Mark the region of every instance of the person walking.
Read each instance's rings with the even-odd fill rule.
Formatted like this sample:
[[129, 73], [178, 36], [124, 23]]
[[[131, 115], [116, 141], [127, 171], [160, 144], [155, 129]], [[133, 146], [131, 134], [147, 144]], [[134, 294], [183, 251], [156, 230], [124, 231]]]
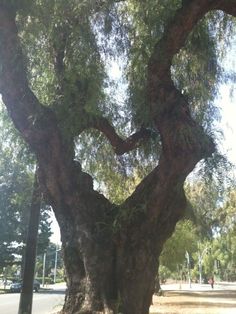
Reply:
[[209, 285], [210, 283], [212, 290], [214, 287], [214, 277], [211, 277], [208, 282], [209, 282]]

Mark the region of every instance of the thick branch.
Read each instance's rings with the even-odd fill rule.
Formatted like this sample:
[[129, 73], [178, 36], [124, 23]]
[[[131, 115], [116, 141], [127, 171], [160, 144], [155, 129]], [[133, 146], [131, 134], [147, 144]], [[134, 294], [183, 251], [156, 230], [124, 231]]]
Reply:
[[201, 18], [208, 12], [212, 10], [222, 10], [229, 14], [236, 15], [236, 0], [227, 1], [219, 0], [191, 0], [183, 2], [182, 8], [178, 10], [172, 20], [167, 27], [162, 38], [156, 45], [150, 59], [148, 71], [148, 92], [149, 102], [156, 126], [160, 132], [163, 150], [161, 156], [158, 167], [143, 180], [130, 198], [121, 207], [128, 208], [132, 208], [136, 207], [138, 212], [141, 208], [146, 212], [151, 219], [156, 218], [160, 222], [171, 216], [176, 218], [180, 217], [183, 212], [185, 204], [185, 199], [183, 191], [183, 183], [186, 177], [193, 169], [197, 162], [203, 158], [211, 155], [215, 149], [214, 143], [204, 132], [204, 131], [191, 117], [187, 100], [175, 86], [171, 78], [171, 66], [173, 58], [180, 50], [184, 45], [187, 37]]
[[195, 26], [200, 19], [210, 11], [215, 10], [222, 10], [227, 13], [236, 16], [236, 1], [234, 0], [229, 1], [219, 0], [187, 0], [183, 2], [182, 7], [176, 13], [172, 20], [166, 28], [164, 34], [162, 38], [156, 45], [153, 52], [152, 56], [150, 60], [150, 64], [153, 68], [156, 74], [156, 78], [157, 82], [163, 81], [170, 80], [170, 69], [171, 65], [174, 55], [178, 53], [181, 48], [183, 47], [188, 36]]
[[214, 151], [214, 145], [211, 139], [206, 136], [202, 128], [196, 124], [190, 115], [188, 102], [181, 92], [175, 87], [171, 77], [171, 67], [173, 58], [180, 50], [183, 47], [188, 36], [200, 19], [207, 13], [212, 10], [219, 9], [235, 14], [235, 10], [236, 0], [229, 1], [230, 5], [221, 0], [216, 1], [208, 0], [190, 0], [188, 1], [183, 1], [183, 6], [177, 12], [166, 28], [162, 38], [156, 45], [150, 58], [148, 70], [148, 92], [149, 102], [154, 120], [162, 138], [163, 153], [168, 160], [173, 160], [186, 161], [186, 152], [194, 154], [198, 160], [208, 156]]
[[228, 14], [233, 16], [236, 17], [236, 1], [234, 0], [226, 0], [228, 1], [221, 0], [217, 0], [219, 1], [214, 1], [216, 2], [215, 5], [215, 9], [217, 10], [221, 10]]
[[89, 127], [95, 128], [96, 129], [103, 133], [107, 138], [114, 149], [114, 150], [117, 155], [121, 155], [130, 151], [138, 147], [141, 143], [142, 142], [150, 138], [151, 132], [150, 130], [143, 128], [141, 128], [141, 129], [124, 140], [117, 134], [114, 128], [109, 122], [106, 118], [100, 117], [94, 117], [90, 116], [89, 119]]
[[[29, 87], [21, 49], [17, 35], [17, 28], [15, 22], [15, 13], [9, 9], [6, 9], [5, 6], [0, 5], [0, 60], [1, 64], [0, 83], [0, 92], [2, 95], [3, 100], [14, 123], [25, 139], [32, 144], [42, 139], [45, 135], [45, 127], [39, 127], [39, 124], [46, 124], [46, 120], [51, 118], [48, 110], [41, 105]], [[48, 111], [48, 115], [44, 113]], [[41, 120], [45, 118], [45, 122]]]
[[[60, 131], [57, 125], [57, 121], [55, 116], [51, 110], [41, 105], [38, 100], [29, 87], [24, 64], [15, 21], [15, 13], [7, 6], [0, 4], [0, 60], [1, 64], [0, 83], [0, 92], [7, 108], [16, 127], [21, 133], [24, 138], [30, 145], [36, 154], [39, 163], [41, 180], [40, 181], [49, 197], [50, 201], [53, 206], [58, 208], [62, 206], [61, 201], [62, 195], [68, 195], [68, 199], [64, 200], [63, 208], [69, 208], [73, 201], [73, 197], [78, 199], [77, 190], [78, 186], [77, 177], [82, 175], [81, 169], [75, 173], [74, 168], [74, 153], [69, 144], [64, 142]], [[87, 191], [93, 192], [92, 184], [88, 184]], [[94, 193], [93, 197], [107, 201]], [[83, 185], [84, 190], [87, 185]]]
[[157, 108], [156, 105], [157, 101], [162, 103], [167, 102], [169, 98], [176, 98], [174, 84], [171, 78], [171, 67], [173, 58], [180, 50], [184, 45], [187, 38], [195, 26], [209, 11], [216, 10], [221, 10], [236, 17], [236, 0], [231, 0], [227, 1], [221, 0], [184, 0], [181, 8], [176, 13], [165, 30], [163, 37], [155, 46], [149, 62], [149, 72], [148, 93], [153, 113], [155, 116], [160, 114], [161, 108]]
[[[73, 164], [73, 155], [69, 150], [69, 146], [65, 146], [62, 140], [55, 117], [51, 110], [41, 105], [33, 93], [29, 88], [21, 49], [17, 34], [17, 28], [15, 22], [15, 15], [10, 9], [6, 9], [5, 6], [0, 5], [0, 60], [1, 64], [0, 83], [0, 90], [3, 100], [16, 127], [21, 133], [24, 138], [30, 145], [36, 154], [42, 174], [44, 171], [44, 182], [40, 181], [44, 186], [44, 192], [51, 196], [54, 203], [50, 205], [55, 205], [60, 209], [61, 196], [72, 189], [72, 184], [70, 176], [70, 168]], [[64, 206], [69, 207], [71, 200], [67, 199]]]

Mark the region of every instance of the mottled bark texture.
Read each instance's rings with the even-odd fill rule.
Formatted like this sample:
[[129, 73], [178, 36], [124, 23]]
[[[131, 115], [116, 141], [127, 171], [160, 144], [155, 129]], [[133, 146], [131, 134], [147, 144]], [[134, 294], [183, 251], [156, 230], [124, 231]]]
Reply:
[[[155, 281], [158, 259], [165, 241], [172, 233], [176, 223], [182, 216], [186, 203], [183, 187], [184, 180], [199, 160], [212, 154], [215, 145], [204, 133], [202, 128], [194, 122], [190, 115], [187, 100], [175, 87], [171, 77], [170, 67], [174, 56], [183, 46], [188, 35], [200, 19], [210, 10], [219, 9], [236, 16], [236, 0], [186, 0], [167, 27], [162, 39], [156, 44], [149, 62], [148, 73], [147, 95], [155, 125], [160, 134], [162, 143], [162, 152], [158, 165], [137, 187], [134, 193], [119, 207], [112, 204], [102, 195], [93, 190], [92, 178], [81, 170], [80, 164], [74, 161], [73, 144], [64, 141], [54, 112], [41, 105], [29, 87], [15, 23], [15, 13], [6, 1], [0, 1], [0, 90], [3, 100], [16, 127], [35, 153], [39, 164], [40, 183], [47, 201], [52, 206], [60, 226], [61, 231], [68, 288], [64, 307], [61, 313], [68, 314], [122, 313], [127, 314], [148, 314], [155, 285]], [[143, 138], [147, 138], [148, 133], [142, 130], [125, 140], [121, 140], [105, 119], [91, 119], [90, 127], [96, 128], [105, 134], [117, 153], [121, 154], [136, 147]], [[114, 231], [113, 225], [118, 226]]]

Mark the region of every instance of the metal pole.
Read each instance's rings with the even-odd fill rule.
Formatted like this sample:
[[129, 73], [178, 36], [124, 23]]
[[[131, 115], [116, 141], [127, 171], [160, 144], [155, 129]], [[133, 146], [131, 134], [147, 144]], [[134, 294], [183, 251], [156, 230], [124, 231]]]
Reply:
[[44, 253], [43, 258], [43, 275], [42, 284], [44, 288], [45, 282], [45, 273], [46, 259], [46, 253]]
[[200, 256], [199, 261], [199, 281], [201, 285], [202, 283], [202, 260]]
[[24, 265], [23, 277], [22, 288], [18, 310], [18, 314], [32, 314], [33, 291], [33, 287], [35, 267], [36, 255], [37, 246], [38, 230], [40, 215], [41, 197], [41, 193], [37, 176], [37, 170], [36, 168], [31, 204], [28, 226], [27, 238], [25, 250]]
[[189, 288], [191, 288], [191, 276], [190, 261], [190, 256], [188, 252], [189, 251], [186, 251], [185, 256], [187, 260], [188, 268], [189, 283]]
[[56, 249], [55, 256], [55, 260], [54, 275], [54, 285], [56, 282], [56, 275], [57, 267], [57, 263], [58, 251], [60, 251]]

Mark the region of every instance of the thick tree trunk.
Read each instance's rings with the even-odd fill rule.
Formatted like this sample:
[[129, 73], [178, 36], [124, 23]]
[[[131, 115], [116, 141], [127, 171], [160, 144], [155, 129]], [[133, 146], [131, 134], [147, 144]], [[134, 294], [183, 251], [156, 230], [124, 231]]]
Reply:
[[113, 217], [112, 212], [116, 208], [101, 195], [85, 185], [86, 179], [89, 186], [91, 177], [88, 174], [82, 173], [76, 162], [74, 174], [77, 173], [77, 186], [80, 192], [79, 195], [80, 202], [84, 203], [82, 207], [75, 202], [71, 207], [77, 209], [79, 206], [80, 210], [71, 210], [74, 218], [71, 218], [65, 210], [55, 212], [61, 229], [62, 243], [68, 290], [67, 291], [65, 302], [62, 312], [67, 314], [78, 313], [116, 313], [117, 293], [115, 267], [115, 247], [111, 224]]
[[[127, 243], [119, 249], [118, 270], [119, 277], [118, 279], [118, 283], [120, 299], [120, 312], [125, 314], [138, 313], [142, 314], [149, 313], [149, 307], [150, 307], [155, 286], [155, 277], [157, 269], [157, 260], [161, 250], [157, 251], [157, 243], [159, 246], [160, 242], [157, 237], [156, 239], [151, 241], [149, 237], [145, 238], [145, 236], [141, 238], [139, 236], [139, 241], [143, 244], [133, 243]], [[147, 229], [147, 233], [150, 235]]]
[[[61, 228], [68, 288], [62, 314], [86, 314], [104, 313], [115, 314], [119, 313], [128, 314], [147, 314], [150, 306], [155, 288], [155, 278], [157, 270], [158, 259], [165, 241], [172, 233], [176, 223], [183, 213], [185, 205], [185, 199], [182, 188], [173, 187], [164, 198], [160, 197], [161, 202], [158, 206], [163, 206], [162, 202], [165, 202], [166, 213], [161, 215], [159, 219], [151, 221], [143, 211], [136, 214], [127, 222], [122, 224], [120, 230], [113, 232], [106, 229], [96, 229], [94, 224], [91, 219], [90, 224], [79, 224], [76, 220], [68, 222], [67, 228], [63, 218]], [[132, 205], [132, 199], [123, 206], [122, 210], [127, 210], [127, 204]], [[159, 189], [160, 196], [167, 193], [165, 189]], [[150, 185], [151, 190], [151, 180], [154, 174], [151, 174]], [[137, 213], [135, 206], [133, 210]], [[168, 198], [172, 200], [169, 203]]]
[[126, 242], [112, 245], [106, 244], [97, 245], [97, 241], [92, 244], [87, 238], [87, 243], [83, 245], [83, 249], [79, 250], [81, 239], [81, 234], [74, 232], [70, 229], [70, 241], [66, 242], [63, 241], [64, 253], [64, 259], [66, 271], [68, 289], [62, 314], [82, 313], [91, 314], [99, 313], [114, 314], [120, 313], [127, 314], [135, 313], [140, 314], [148, 313], [154, 291], [155, 279], [157, 268], [157, 259], [161, 250], [160, 243], [153, 233], [152, 242], [149, 238], [151, 232], [147, 232], [147, 237], [140, 236], [136, 237], [135, 242], [130, 242], [128, 238]]
[[95, 240], [90, 238], [92, 234], [84, 236], [79, 232], [71, 232], [71, 227], [70, 229], [69, 242], [63, 240], [64, 260], [66, 271], [67, 284], [68, 288], [62, 313], [115, 313], [114, 308], [116, 301], [116, 295], [114, 295], [115, 288], [114, 286], [115, 282], [113, 273], [114, 269], [113, 265], [114, 259], [113, 249], [108, 242], [98, 245]]
[[[115, 314], [119, 313], [128, 314], [148, 314], [152, 299], [152, 296], [155, 290], [155, 278], [157, 271], [158, 259], [162, 249], [164, 242], [173, 230], [177, 219], [176, 217], [172, 222], [149, 225], [140, 228], [140, 223], [133, 226], [127, 226], [126, 233], [124, 229], [120, 232], [118, 237], [113, 237], [114, 243], [102, 243], [98, 244], [94, 237], [94, 243], [87, 234], [85, 239], [80, 239], [84, 236], [74, 230], [71, 224], [68, 233], [64, 232], [63, 242], [64, 254], [64, 259], [66, 271], [68, 289], [62, 313], [67, 314], [84, 313], [88, 314], [103, 313]], [[65, 239], [65, 234], [69, 234]]]

